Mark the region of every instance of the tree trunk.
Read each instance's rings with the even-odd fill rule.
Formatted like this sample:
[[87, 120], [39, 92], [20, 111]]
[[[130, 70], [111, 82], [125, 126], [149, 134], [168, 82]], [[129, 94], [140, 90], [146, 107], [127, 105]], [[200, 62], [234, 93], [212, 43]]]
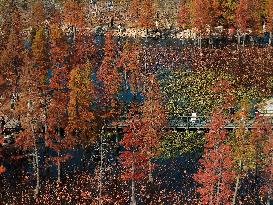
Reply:
[[36, 179], [36, 184], [34, 192], [34, 198], [36, 199], [39, 193], [40, 184], [40, 180], [39, 165], [39, 161], [38, 150], [35, 137], [34, 134], [34, 129], [32, 124], [30, 125], [31, 127], [33, 137], [34, 145], [34, 157], [33, 162], [34, 160], [33, 165], [35, 167], [33, 167], [35, 171]]
[[255, 196], [255, 204], [258, 205], [260, 204], [259, 196], [258, 183], [258, 170], [259, 172], [258, 167], [258, 158], [257, 143], [256, 145], [256, 152], [255, 167], [255, 188], [254, 186], [255, 190], [254, 192]]
[[[268, 181], [268, 187], [269, 187], [267, 199], [267, 205], [271, 205], [272, 198], [271, 198], [273, 193], [272, 188], [273, 179], [272, 181], [273, 174], [272, 169], [270, 169], [270, 177]], [[271, 166], [272, 166], [273, 162], [272, 155], [271, 158], [271, 164], [268, 165]]]
[[101, 134], [100, 135], [100, 167], [99, 182], [99, 205], [102, 205], [102, 177], [103, 161], [103, 137], [104, 129], [104, 125], [103, 125]]
[[240, 43], [240, 34], [238, 30], [237, 31], [237, 51], [239, 49]]
[[240, 178], [242, 166], [242, 160], [240, 160], [239, 163], [239, 173], [237, 174], [236, 181], [235, 189], [233, 198], [232, 205], [236, 205], [236, 200], [239, 187], [240, 182]]
[[150, 158], [148, 164], [149, 162], [149, 181], [150, 183], [153, 182], [152, 169], [152, 165], [151, 160]]
[[132, 177], [131, 192], [132, 190], [131, 196], [131, 200], [130, 205], [136, 205], [137, 203], [136, 204], [135, 191], [135, 184], [134, 175], [134, 171], [135, 167], [133, 166], [135, 166], [133, 162], [132, 164], [132, 175], [133, 179]]
[[202, 48], [202, 34], [200, 33], [199, 41], [200, 51]]
[[61, 168], [60, 157], [60, 153], [58, 150], [57, 156], [58, 154], [57, 167], [57, 183], [60, 183], [61, 181]]
[[272, 42], [271, 38], [272, 40], [272, 32], [270, 32], [269, 39], [269, 46], [270, 46]]
[[[58, 149], [57, 154], [57, 183], [60, 183], [61, 181], [61, 167], [60, 156], [60, 152]], [[61, 139], [60, 127], [58, 127], [58, 135]]]
[[38, 151], [36, 143], [35, 144], [35, 152], [36, 168], [36, 180], [35, 195], [34, 195], [36, 199], [39, 193], [40, 183], [40, 179], [39, 166], [39, 162]]
[[220, 204], [220, 200], [219, 197], [221, 189], [220, 188], [221, 183], [222, 179], [222, 167], [220, 167], [220, 171], [218, 175], [217, 189], [216, 196], [216, 205], [219, 205]]

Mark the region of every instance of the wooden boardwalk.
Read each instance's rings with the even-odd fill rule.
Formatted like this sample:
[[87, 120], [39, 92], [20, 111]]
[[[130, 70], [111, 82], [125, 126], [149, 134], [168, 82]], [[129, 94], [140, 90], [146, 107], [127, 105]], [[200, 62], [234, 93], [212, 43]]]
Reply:
[[[166, 127], [166, 129], [173, 129], [188, 130], [186, 129], [193, 130], [204, 130], [209, 129], [210, 117], [208, 116], [181, 116], [177, 117], [171, 118], [168, 119], [168, 123]], [[238, 127], [238, 123], [234, 122], [229, 122], [225, 125], [225, 129], [234, 129]], [[253, 119], [248, 119], [246, 123], [246, 127], [249, 129], [253, 129], [253, 123], [255, 122], [255, 118], [251, 118]], [[114, 127], [121, 129], [127, 126], [125, 124], [122, 120], [120, 122], [115, 125], [109, 127], [115, 128]], [[273, 127], [273, 116], [264, 116], [268, 118], [270, 123], [272, 124], [272, 129]]]

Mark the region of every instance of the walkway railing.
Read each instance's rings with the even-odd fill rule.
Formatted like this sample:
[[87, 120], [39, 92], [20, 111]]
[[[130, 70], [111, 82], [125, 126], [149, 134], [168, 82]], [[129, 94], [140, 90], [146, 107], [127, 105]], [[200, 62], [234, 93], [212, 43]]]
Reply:
[[[176, 129], [206, 129], [210, 128], [208, 126], [211, 121], [211, 120], [210, 116], [197, 116], [191, 115], [193, 116], [183, 116], [169, 117], [168, 119], [168, 123], [167, 128]], [[126, 123], [125, 125], [126, 118], [122, 117], [118, 123], [114, 123], [116, 124], [109, 127], [116, 127], [121, 128], [126, 127]], [[273, 128], [273, 110], [272, 112], [260, 113], [260, 115], [266, 117], [272, 125]], [[238, 127], [238, 123], [232, 120], [226, 124], [225, 127], [227, 129], [233, 129], [237, 127]], [[246, 127], [250, 129], [251, 129], [253, 124], [255, 121], [255, 117], [253, 118], [247, 119], [246, 123]]]

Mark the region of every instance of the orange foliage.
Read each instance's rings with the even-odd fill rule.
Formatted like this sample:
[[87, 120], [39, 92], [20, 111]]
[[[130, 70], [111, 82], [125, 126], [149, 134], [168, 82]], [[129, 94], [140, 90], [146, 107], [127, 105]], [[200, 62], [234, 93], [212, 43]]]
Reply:
[[97, 72], [97, 79], [103, 82], [103, 88], [105, 93], [105, 97], [107, 98], [111, 98], [115, 93], [116, 95], [118, 91], [120, 86], [121, 81], [120, 76], [115, 65], [115, 47], [114, 43], [112, 39], [112, 35], [111, 31], [108, 31], [105, 35], [105, 36], [104, 58]]
[[184, 29], [186, 25], [188, 25], [190, 22], [190, 11], [189, 7], [185, 2], [184, 0], [181, 0], [179, 5], [179, 9], [177, 18], [177, 22], [179, 27]]
[[0, 165], [0, 174], [4, 173], [6, 170], [4, 166], [2, 165]]

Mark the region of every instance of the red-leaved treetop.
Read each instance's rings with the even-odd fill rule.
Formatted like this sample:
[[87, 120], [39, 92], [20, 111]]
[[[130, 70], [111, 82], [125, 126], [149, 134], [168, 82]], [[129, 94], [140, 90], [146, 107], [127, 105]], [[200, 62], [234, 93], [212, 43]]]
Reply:
[[255, 148], [255, 191], [256, 202], [257, 200], [258, 202], [261, 191], [259, 191], [260, 188], [257, 179], [261, 173], [265, 178], [265, 183], [263, 193], [262, 191], [263, 196], [267, 197], [267, 202], [269, 205], [272, 198], [273, 193], [272, 192], [272, 188], [273, 178], [272, 180], [273, 172], [273, 168], [272, 164], [273, 160], [273, 145], [272, 141], [273, 135], [272, 126], [269, 119], [266, 117], [257, 115], [255, 121], [252, 126], [253, 127], [252, 131], [252, 135], [251, 139], [253, 144]]
[[140, 25], [140, 27], [147, 29], [147, 30], [154, 27], [155, 25], [155, 18], [154, 20], [155, 11], [154, 7], [153, 2], [152, 0], [143, 0], [141, 3], [140, 17], [139, 21]]
[[231, 156], [231, 146], [225, 143], [228, 136], [227, 132], [224, 128], [226, 121], [225, 117], [221, 110], [217, 109], [213, 112], [209, 128], [209, 132], [205, 135], [206, 141], [203, 157], [199, 161], [201, 166], [198, 171], [194, 176], [195, 181], [200, 185], [197, 191], [200, 195], [201, 203], [204, 204], [231, 204], [231, 200], [233, 191], [231, 187], [234, 179], [234, 173], [232, 169], [233, 162]]
[[122, 179], [127, 180], [125, 181], [131, 180], [131, 204], [136, 205], [136, 184], [135, 186], [136, 181], [140, 180], [144, 178], [149, 169], [148, 168], [148, 159], [146, 154], [143, 148], [143, 135], [138, 131], [142, 128], [143, 124], [141, 121], [140, 116], [132, 111], [129, 115], [127, 123], [128, 127], [124, 129], [124, 136], [120, 143], [125, 149], [120, 155], [119, 159], [124, 169], [122, 173]]
[[185, 0], [181, 0], [179, 4], [178, 10], [179, 8], [177, 19], [177, 23], [180, 28], [185, 29], [186, 26], [190, 24], [190, 11], [189, 4], [187, 4]]
[[192, 5], [192, 26], [195, 27], [201, 32], [206, 28], [206, 26], [211, 24], [211, 18], [210, 11], [211, 5], [209, 0], [193, 0]]
[[32, 10], [32, 15], [31, 24], [35, 30], [36, 29], [39, 28], [45, 21], [46, 18], [45, 13], [43, 2], [40, 0], [36, 1], [33, 5]]
[[64, 22], [68, 27], [68, 28], [72, 30], [75, 39], [76, 35], [76, 32], [84, 27], [84, 10], [79, 2], [73, 0], [69, 0], [65, 2], [63, 12], [63, 18]]
[[127, 15], [130, 21], [129, 20], [129, 25], [132, 27], [136, 27], [140, 25], [138, 25], [139, 19], [139, 18], [141, 10], [140, 8], [141, 2], [140, 0], [131, 0], [130, 3], [129, 7], [127, 12], [129, 13]]
[[259, 1], [255, 0], [240, 0], [236, 10], [235, 17], [235, 22], [237, 26], [242, 32], [246, 32], [246, 31], [249, 27], [253, 32], [257, 32], [260, 28], [261, 15], [262, 11], [261, 8], [261, 4]]
[[72, 69], [70, 73], [70, 79], [68, 85], [70, 92], [70, 96], [68, 106], [68, 127], [70, 132], [76, 130], [83, 136], [88, 137], [88, 132], [91, 128], [91, 122], [94, 118], [93, 112], [90, 109], [90, 104], [92, 101], [94, 94], [94, 87], [91, 80], [91, 65], [87, 63], [86, 65], [83, 65], [77, 68]]
[[139, 90], [139, 88], [141, 79], [139, 59], [139, 46], [135, 43], [133, 43], [127, 42], [124, 46], [123, 50], [116, 64], [117, 68], [122, 68], [124, 71], [124, 76], [125, 80], [129, 83], [131, 92], [136, 93], [141, 90]]
[[235, 176], [235, 172], [232, 171], [233, 166], [232, 151], [231, 146], [227, 144], [228, 136], [227, 130], [225, 128], [226, 123], [228, 122], [228, 118], [224, 114], [224, 110], [231, 106], [234, 100], [232, 93], [232, 87], [228, 81], [224, 80], [220, 80], [212, 86], [212, 90], [216, 93], [220, 94], [219, 104], [214, 110], [211, 117], [211, 121], [208, 125], [209, 131], [205, 136], [206, 142], [204, 149], [204, 153], [202, 157], [199, 161], [201, 166], [198, 171], [194, 176], [195, 181], [200, 185], [197, 191], [201, 196], [201, 204], [231, 204], [233, 193], [232, 188], [232, 184], [234, 180]]
[[160, 95], [160, 90], [159, 85], [154, 75], [149, 75], [145, 87], [146, 89], [144, 94], [145, 98], [144, 103], [141, 109], [142, 113], [141, 120], [143, 125], [139, 131], [143, 137], [143, 149], [146, 153], [149, 160], [149, 181], [152, 181], [152, 165], [151, 160], [157, 153], [157, 149], [159, 145], [162, 134], [162, 130], [165, 126], [167, 122], [166, 113], [162, 104], [162, 99]]
[[105, 39], [104, 56], [103, 60], [97, 72], [97, 79], [101, 81], [103, 83], [104, 97], [110, 99], [118, 92], [120, 85], [121, 81], [120, 76], [116, 67], [115, 64], [116, 55], [115, 54], [115, 45], [112, 39], [112, 33], [113, 32], [109, 31], [105, 34]]

